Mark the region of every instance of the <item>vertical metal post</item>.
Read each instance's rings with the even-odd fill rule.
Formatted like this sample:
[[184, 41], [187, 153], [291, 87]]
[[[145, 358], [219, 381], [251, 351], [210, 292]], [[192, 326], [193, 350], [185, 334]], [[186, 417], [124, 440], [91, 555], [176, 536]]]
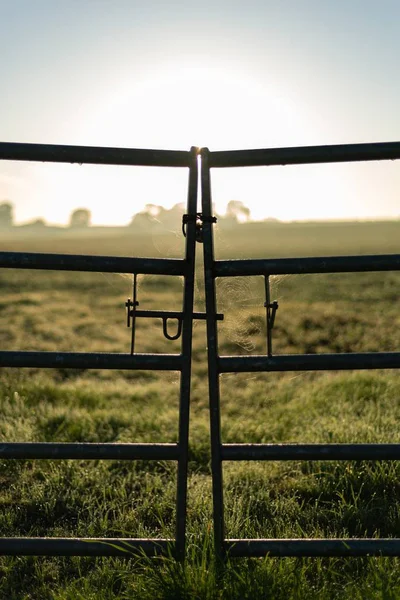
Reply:
[[[132, 320], [131, 325], [132, 329], [131, 340], [131, 355], [133, 355], [135, 350], [135, 345], [136, 323], [136, 318], [137, 296], [137, 275], [135, 272], [133, 275], [133, 288], [132, 293], [133, 301]], [[128, 311], [131, 309], [128, 305]]]
[[265, 296], [266, 300], [264, 305], [266, 309], [266, 326], [267, 348], [267, 355], [272, 358], [272, 330], [274, 326], [276, 312], [278, 308], [278, 302], [276, 301], [271, 302], [270, 288], [270, 284], [269, 275], [265, 275], [264, 279], [265, 285]]
[[271, 315], [270, 302], [271, 304], [270, 297], [270, 292], [269, 277], [267, 274], [264, 279], [265, 287], [265, 296], [266, 318], [266, 326], [267, 348], [267, 355], [272, 357], [272, 333], [270, 327], [270, 319]]
[[183, 561], [185, 553], [186, 525], [187, 499], [188, 456], [189, 422], [191, 374], [192, 339], [193, 321], [194, 291], [195, 265], [197, 193], [198, 185], [198, 151], [196, 147], [192, 147], [191, 152], [189, 174], [187, 208], [187, 214], [193, 217], [187, 222], [185, 251], [186, 271], [184, 279], [182, 342], [181, 350], [182, 354], [182, 366], [180, 383], [179, 434], [179, 447], [180, 455], [178, 460], [176, 514], [176, 559]]
[[212, 214], [212, 205], [209, 160], [209, 150], [205, 147], [201, 152], [201, 186], [203, 222], [203, 246], [205, 290], [207, 321], [208, 373], [210, 413], [211, 455], [213, 495], [214, 533], [215, 550], [218, 557], [223, 559], [224, 551], [224, 528], [223, 493], [221, 442], [220, 403], [218, 356], [216, 291], [215, 287], [214, 268], [213, 225], [211, 220]]

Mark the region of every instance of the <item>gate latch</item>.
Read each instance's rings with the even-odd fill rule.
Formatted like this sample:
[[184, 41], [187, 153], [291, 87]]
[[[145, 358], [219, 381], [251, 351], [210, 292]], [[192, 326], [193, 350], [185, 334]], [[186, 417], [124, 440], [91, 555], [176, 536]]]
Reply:
[[[137, 274], [133, 275], [133, 301], [129, 297], [125, 303], [127, 311], [127, 327], [132, 327], [131, 348], [131, 354], [134, 354], [135, 346], [136, 322], [136, 318], [162, 318], [163, 334], [167, 340], [176, 340], [181, 337], [184, 317], [184, 311], [145, 310], [138, 310], [139, 303], [137, 300]], [[208, 313], [200, 312], [194, 312], [191, 319], [206, 320]], [[168, 322], [171, 320], [176, 321], [177, 325], [174, 333], [171, 333]], [[215, 315], [216, 320], [224, 320], [224, 315], [219, 313]]]
[[195, 214], [189, 215], [191, 214], [184, 214], [182, 218], [182, 232], [185, 238], [186, 236], [186, 224], [192, 222], [196, 222], [196, 241], [202, 244], [203, 240], [203, 223], [206, 222], [213, 223], [217, 223], [217, 217], [213, 216], [208, 216], [202, 215], [204, 214], [200, 212]]
[[275, 320], [276, 312], [279, 306], [276, 300], [271, 302], [270, 295], [270, 290], [269, 277], [267, 274], [265, 277], [265, 294], [266, 300], [264, 306], [266, 309], [266, 324], [267, 346], [267, 355], [272, 357], [272, 330], [274, 326]]

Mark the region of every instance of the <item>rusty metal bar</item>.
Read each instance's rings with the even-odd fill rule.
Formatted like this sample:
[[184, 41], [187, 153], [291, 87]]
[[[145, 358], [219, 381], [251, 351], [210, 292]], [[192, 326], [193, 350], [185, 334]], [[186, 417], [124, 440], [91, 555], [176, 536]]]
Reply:
[[182, 366], [182, 359], [181, 355], [173, 354], [134, 354], [136, 355], [117, 353], [88, 353], [13, 351], [0, 351], [0, 367], [8, 367], [57, 368], [100, 369], [143, 370], [167, 370], [180, 371]]
[[120, 148], [41, 144], [0, 142], [0, 160], [31, 161], [65, 163], [141, 166], [174, 167], [188, 167], [190, 162], [190, 153], [186, 151], [147, 149]]
[[124, 273], [134, 273], [160, 275], [184, 275], [187, 267], [184, 259], [143, 258], [79, 255], [11, 252], [0, 252], [0, 268], [11, 268], [68, 271], [101, 272]]
[[129, 558], [133, 555], [142, 555], [153, 556], [163, 554], [174, 554], [174, 540], [166, 539], [114, 538], [32, 538], [17, 537], [13, 538], [0, 538], [0, 555], [7, 555], [16, 556], [20, 555], [33, 556], [118, 556]]
[[214, 277], [220, 277], [248, 276], [265, 275], [333, 273], [356, 272], [391, 271], [400, 270], [400, 254], [392, 254], [388, 255], [333, 256], [323, 257], [284, 258], [270, 259], [247, 259], [214, 261]]
[[337, 145], [260, 149], [225, 151], [214, 151], [209, 153], [209, 164], [210, 168], [286, 165], [346, 162], [388, 160], [400, 159], [400, 142], [385, 142], [380, 143]]
[[400, 539], [392, 538], [368, 538], [362, 539], [350, 538], [348, 539], [230, 539], [224, 541], [224, 551], [232, 557], [262, 557], [267, 555], [271, 557], [344, 557], [371, 556], [400, 556]]
[[180, 455], [178, 444], [161, 443], [157, 444], [149, 443], [48, 443], [30, 443], [0, 443], [0, 459], [59, 459], [106, 460], [178, 460]]
[[400, 444], [222, 444], [221, 451], [222, 460], [229, 461], [240, 461], [259, 460], [276, 461], [299, 460], [392, 460], [400, 460]]

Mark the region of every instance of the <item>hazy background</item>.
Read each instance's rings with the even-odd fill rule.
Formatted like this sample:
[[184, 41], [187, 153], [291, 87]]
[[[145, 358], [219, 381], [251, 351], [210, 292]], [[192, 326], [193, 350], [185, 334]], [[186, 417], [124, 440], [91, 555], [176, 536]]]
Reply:
[[[397, 1], [335, 0], [217, 2], [105, 0], [0, 0], [0, 140], [7, 141], [188, 149], [192, 144], [221, 149], [400, 140], [400, 83], [398, 74], [400, 5]], [[213, 174], [214, 201], [221, 214], [230, 200], [240, 201], [250, 208], [252, 219], [276, 218], [284, 220], [399, 217], [400, 164], [386, 163], [230, 169]], [[13, 202], [17, 224], [43, 216], [48, 223], [67, 224], [72, 211], [83, 206], [90, 210], [93, 224], [124, 225], [149, 202], [169, 209], [186, 198], [187, 172], [179, 170], [58, 165], [0, 162], [0, 200]]]

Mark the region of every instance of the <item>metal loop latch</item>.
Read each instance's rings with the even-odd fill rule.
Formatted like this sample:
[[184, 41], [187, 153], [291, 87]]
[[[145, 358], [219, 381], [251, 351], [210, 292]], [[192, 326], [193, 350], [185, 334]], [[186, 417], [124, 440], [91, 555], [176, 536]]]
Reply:
[[172, 317], [172, 319], [177, 321], [178, 325], [176, 334], [172, 335], [171, 336], [168, 332], [168, 320], [171, 320], [171, 317], [162, 317], [163, 325], [163, 333], [166, 339], [171, 340], [171, 341], [179, 339], [181, 337], [183, 320], [181, 317]]
[[182, 232], [185, 238], [186, 236], [186, 224], [192, 222], [196, 222], [196, 241], [202, 244], [203, 240], [203, 222], [216, 223], [218, 218], [214, 216], [205, 216], [200, 212], [192, 215], [188, 214], [184, 214], [182, 218]]
[[[129, 297], [125, 303], [127, 314], [127, 327], [132, 329], [131, 344], [131, 355], [135, 353], [136, 322], [138, 318], [162, 318], [163, 335], [170, 341], [178, 340], [182, 335], [184, 315], [184, 311], [145, 310], [138, 310], [139, 303], [137, 299], [137, 274], [133, 274], [133, 287], [132, 291], [133, 301]], [[168, 330], [168, 323], [171, 319], [177, 321], [177, 328], [175, 333], [171, 334]], [[189, 316], [193, 319], [197, 319], [206, 320], [208, 314], [204, 313], [194, 312]], [[215, 320], [223, 320], [223, 314], [216, 313]]]
[[268, 315], [268, 323], [269, 329], [273, 330], [275, 320], [276, 312], [279, 306], [277, 301], [273, 301], [272, 303], [268, 303], [268, 305], [265, 301], [264, 305], [268, 310], [269, 308]]
[[130, 328], [131, 324], [131, 319], [135, 314], [135, 310], [131, 310], [132, 308], [135, 309], [135, 307], [139, 306], [139, 302], [137, 301], [132, 301], [129, 297], [125, 303], [125, 306], [127, 310], [127, 327]]

